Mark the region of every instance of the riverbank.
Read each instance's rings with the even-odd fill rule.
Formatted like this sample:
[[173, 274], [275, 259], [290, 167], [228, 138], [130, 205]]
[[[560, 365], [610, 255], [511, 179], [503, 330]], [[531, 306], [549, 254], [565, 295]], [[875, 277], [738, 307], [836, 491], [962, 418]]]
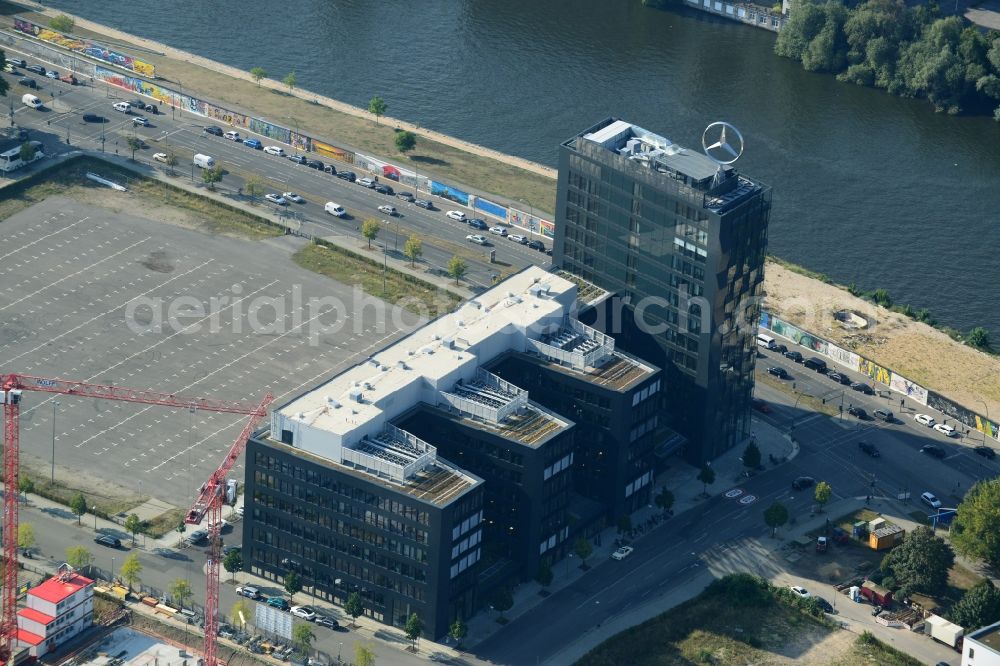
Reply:
[[[406, 124], [419, 134], [417, 156], [399, 157], [393, 143], [395, 119], [385, 118], [378, 126], [364, 110], [302, 90], [284, 91], [277, 81], [263, 81], [263, 87], [256, 86], [248, 73], [158, 43], [121, 32], [77, 17], [77, 33], [133, 49], [157, 67], [158, 75], [191, 91], [210, 91], [213, 98], [275, 120], [291, 120], [343, 143], [342, 138], [351, 138], [351, 146], [418, 167], [432, 169], [437, 176], [464, 183], [485, 193], [495, 192], [514, 200], [529, 202], [537, 209], [554, 210], [555, 192], [552, 169]], [[940, 332], [852, 296], [844, 289], [788, 271], [769, 261], [766, 270], [767, 308], [806, 329], [829, 337], [973, 410], [984, 399], [994, 415], [1000, 413], [1000, 361], [955, 342]], [[836, 336], [840, 329], [830, 331], [832, 319], [822, 314], [844, 307], [865, 311], [875, 308], [879, 325], [875, 331], [846, 341]], [[8, 24], [15, 13], [44, 22], [57, 12], [34, 5], [38, 13], [2, 0], [0, 12]]]

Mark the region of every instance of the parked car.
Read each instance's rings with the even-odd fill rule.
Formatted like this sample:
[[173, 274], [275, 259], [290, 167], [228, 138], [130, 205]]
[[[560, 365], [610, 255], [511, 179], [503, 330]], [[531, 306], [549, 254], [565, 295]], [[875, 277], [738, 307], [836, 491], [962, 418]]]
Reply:
[[935, 419], [929, 415], [925, 414], [918, 413], [913, 416], [915, 421], [921, 424], [929, 427], [933, 427], [935, 423]]
[[307, 164], [308, 167], [316, 170], [323, 171], [325, 167], [324, 163], [322, 161], [313, 159], [308, 161]]
[[921, 495], [921, 501], [930, 507], [934, 509], [938, 509], [942, 506], [942, 502], [932, 493], [928, 492], [923, 492]]
[[132, 122], [134, 126], [141, 126], [148, 127], [150, 124], [148, 120], [144, 117], [140, 116], [136, 116], [132, 118]]
[[121, 548], [121, 541], [117, 538], [107, 535], [102, 534], [97, 536], [94, 540], [97, 544], [113, 548]]
[[503, 237], [507, 237], [507, 231], [504, 227], [500, 226], [494, 226], [489, 229], [489, 233]]
[[282, 192], [282, 197], [293, 202], [300, 204], [306, 203], [306, 200], [301, 196], [294, 192]]
[[853, 406], [848, 409], [849, 414], [856, 417], [861, 420], [867, 420], [870, 418], [867, 413], [864, 409], [860, 407]]
[[464, 212], [454, 210], [446, 211], [446, 216], [451, 219], [456, 221], [465, 222], [466, 216]]
[[846, 375], [838, 372], [830, 372], [827, 376], [834, 381], [844, 385], [849, 385], [851, 382], [850, 378]]
[[224, 136], [224, 132], [221, 127], [213, 126], [208, 126], [204, 128], [204, 132], [216, 136]]
[[49, 78], [58, 80], [60, 76], [57, 70], [50, 70], [45, 72], [45, 76]]
[[955, 428], [949, 425], [941, 423], [933, 425], [933, 429], [949, 437], [953, 437], [957, 434]]
[[786, 379], [790, 376], [784, 368], [778, 367], [767, 367], [767, 373], [777, 377], [781, 379]]
[[29, 77], [21, 77], [18, 81], [19, 85], [25, 86], [32, 89], [37, 89], [37, 84], [35, 80]]
[[543, 252], [545, 251], [545, 246], [543, 242], [538, 240], [530, 240], [526, 245], [531, 249], [537, 250]]
[[326, 627], [331, 629], [335, 629], [339, 627], [339, 623], [334, 619], [323, 616], [317, 616], [315, 623], [320, 626]]
[[772, 408], [764, 401], [757, 398], [752, 398], [752, 407], [758, 411], [767, 414], [772, 412]]
[[222, 555], [225, 556], [233, 552], [237, 552], [241, 551], [241, 547], [237, 545], [227, 545], [222, 548]]
[[468, 225], [474, 229], [479, 230], [487, 230], [488, 226], [483, 220], [477, 219], [473, 219], [468, 221]]
[[290, 610], [291, 614], [308, 621], [313, 621], [316, 619], [317, 615], [311, 606], [293, 606]]
[[127, 114], [131, 114], [131, 105], [127, 102], [117, 102], [113, 104], [113, 109], [122, 113]]
[[508, 240], [524, 245], [526, 245], [528, 241], [527, 237], [523, 235], [519, 234], [508, 235]]
[[289, 602], [285, 599], [281, 597], [271, 597], [266, 600], [267, 605], [282, 610], [286, 611], [290, 610], [290, 606]]
[[783, 355], [788, 351], [788, 347], [786, 345], [782, 344], [777, 344], [774, 348], [773, 350]]
[[995, 450], [988, 446], [981, 445], [974, 448], [974, 452], [978, 455], [982, 456], [987, 459], [992, 460], [997, 456]]
[[12, 65], [17, 67], [26, 68], [27, 64], [25, 60], [17, 58], [6, 58], [6, 62]]
[[466, 236], [466, 240], [477, 244], [483, 246], [488, 245], [488, 240], [484, 236], [477, 234], [471, 234]]
[[373, 188], [377, 192], [381, 194], [392, 196], [394, 194], [394, 190], [391, 186], [381, 183], [376, 183]]
[[263, 148], [263, 144], [257, 139], [250, 138], [248, 139], [244, 139], [243, 144], [245, 146], [256, 150], [260, 150]]
[[267, 193], [264, 198], [268, 201], [275, 204], [283, 206], [288, 204], [286, 199], [280, 195], [276, 193]]
[[169, 157], [167, 153], [160, 152], [159, 153], [155, 153], [152, 157], [154, 161], [165, 163], [169, 161]]
[[375, 183], [372, 179], [367, 177], [363, 177], [354, 181], [356, 185], [357, 184], [361, 186], [369, 189], [373, 188]]
[[338, 171], [334, 173], [338, 178], [352, 182], [356, 182], [356, 174], [351, 171]]
[[862, 393], [866, 395], [874, 395], [875, 391], [869, 384], [862, 382], [855, 382], [850, 384], [851, 389]]
[[43, 75], [47, 74], [45, 68], [40, 65], [33, 64], [25, 67], [28, 71], [31, 71]]
[[611, 555], [612, 559], [618, 560], [622, 560], [629, 556], [634, 550], [634, 548], [630, 546], [621, 546], [615, 551]]
[[805, 588], [801, 586], [791, 586], [790, 588], [791, 592], [800, 598], [805, 599], [809, 598], [813, 595]]
[[73, 74], [67, 74], [59, 77], [60, 81], [67, 83], [71, 85], [78, 85], [79, 82]]
[[87, 113], [82, 116], [84, 122], [97, 123], [102, 123], [106, 122], [106, 118], [98, 114], [91, 113]]
[[872, 413], [874, 417], [889, 423], [894, 423], [894, 417], [892, 412], [887, 410], [877, 409]]
[[192, 544], [196, 544], [201, 542], [207, 540], [209, 535], [208, 531], [203, 529], [199, 529], [192, 532], [186, 537], [186, 541]]
[[824, 613], [834, 613], [834, 607], [828, 601], [821, 597], [814, 597], [815, 601]]
[[236, 593], [241, 596], [252, 599], [262, 599], [262, 596], [258, 588], [251, 586], [241, 586], [236, 588]]
[[803, 358], [802, 354], [797, 351], [791, 350], [793, 351], [787, 351], [782, 354], [793, 361], [799, 363], [803, 362]]
[[341, 206], [334, 202], [330, 201], [325, 204], [324, 211], [337, 217], [344, 217], [346, 214], [346, 210]]
[[873, 444], [861, 440], [858, 444], [859, 448], [865, 453], [871, 457], [876, 458], [880, 457], [880, 452], [878, 448]]
[[933, 444], [926, 444], [919, 450], [923, 453], [939, 459], [943, 459], [946, 455], [946, 451], [941, 447], [937, 445]]
[[268, 154], [281, 157], [285, 155], [284, 149], [279, 146], [270, 145], [264, 147], [263, 151]]
[[304, 165], [308, 163], [308, 159], [303, 155], [295, 154], [287, 155], [287, 159], [297, 164]]
[[379, 206], [378, 206], [377, 210], [387, 215], [392, 216], [397, 216], [397, 211], [394, 206], [384, 204]]
[[409, 192], [403, 191], [396, 194], [397, 198], [407, 202], [411, 203], [415, 201], [415, 196]]
[[427, 210], [435, 210], [435, 206], [434, 206], [433, 202], [426, 200], [420, 199], [416, 199], [412, 202], [417, 206], [423, 208]]
[[238, 142], [242, 142], [242, 138], [239, 132], [235, 131], [228, 131], [223, 135], [226, 139]]
[[803, 490], [808, 488], [814, 485], [815, 481], [813, 477], [805, 476], [800, 476], [793, 481], [792, 486], [792, 490]]

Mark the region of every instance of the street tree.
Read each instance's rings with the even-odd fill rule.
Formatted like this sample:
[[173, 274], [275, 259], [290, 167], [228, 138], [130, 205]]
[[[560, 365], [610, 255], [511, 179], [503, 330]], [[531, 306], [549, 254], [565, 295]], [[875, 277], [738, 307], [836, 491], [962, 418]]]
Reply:
[[492, 601], [493, 608], [500, 612], [500, 618], [504, 619], [504, 613], [512, 607], [514, 602], [511, 590], [507, 587], [503, 587], [496, 592]]
[[78, 525], [80, 525], [82, 516], [86, 514], [88, 510], [88, 505], [85, 497], [82, 493], [78, 493], [72, 497], [70, 501], [70, 508], [73, 513], [78, 516]]
[[132, 536], [132, 541], [134, 545], [136, 541], [136, 534], [143, 530], [143, 523], [136, 513], [131, 513], [126, 519], [123, 526]]
[[407, 619], [404, 628], [405, 635], [411, 642], [411, 647], [414, 652], [417, 648], [417, 643], [424, 628], [424, 624], [423, 622], [417, 613], [413, 612]]
[[290, 94], [296, 85], [297, 81], [297, 77], [294, 71], [292, 71], [286, 75], [282, 81], [283, 84], [288, 87], [289, 93]]
[[547, 588], [552, 583], [554, 576], [551, 566], [544, 561], [540, 566], [536, 576], [536, 580], [543, 588]]
[[82, 546], [70, 546], [65, 550], [66, 562], [76, 570], [88, 569], [93, 564], [94, 558], [93, 554], [86, 548]]
[[347, 599], [344, 606], [344, 610], [352, 619], [352, 627], [356, 627], [356, 619], [363, 614], [364, 610], [362, 597], [359, 592], [355, 591], [350, 594]]
[[410, 131], [400, 131], [396, 133], [394, 141], [398, 151], [405, 154], [406, 153], [413, 150], [416, 146], [416, 135]]
[[381, 225], [378, 220], [370, 218], [363, 221], [361, 227], [361, 232], [364, 238], [366, 238], [368, 242], [368, 250], [372, 249], [372, 243], [378, 236], [381, 229]]
[[175, 154], [171, 153], [167, 153], [166, 164], [168, 168], [168, 175], [174, 175], [175, 171], [174, 170], [178, 163], [178, 159]]
[[143, 142], [139, 138], [132, 136], [129, 137], [127, 137], [127, 144], [132, 153], [131, 160], [134, 161], [135, 159], [135, 152], [143, 147]]
[[668, 489], [665, 486], [655, 497], [654, 501], [659, 508], [665, 513], [670, 511], [674, 503], [675, 499], [674, 494]]
[[302, 590], [303, 585], [301, 580], [297, 573], [293, 571], [287, 571], [284, 577], [284, 582], [283, 586], [285, 590], [289, 595], [290, 602], [294, 603], [294, 595]]
[[995, 567], [1000, 567], [1000, 477], [977, 482], [968, 492], [958, 507], [950, 532], [950, 539], [953, 546], [960, 555], [972, 559], [980, 559]]
[[202, 170], [202, 176], [203, 182], [207, 185], [208, 189], [214, 191], [215, 189], [215, 184], [222, 181], [223, 177], [223, 170], [220, 164], [216, 166]]
[[449, 636], [455, 641], [457, 645], [460, 645], [468, 633], [468, 627], [460, 618], [456, 618], [449, 628]]
[[755, 441], [751, 440], [746, 447], [743, 453], [742, 460], [743, 465], [749, 469], [755, 469], [761, 464], [761, 452]]
[[789, 516], [787, 508], [782, 504], [778, 502], [774, 502], [765, 510], [764, 515], [765, 522], [772, 530], [771, 536], [774, 537], [777, 529], [787, 523]]
[[255, 203], [257, 198], [263, 195], [265, 190], [265, 185], [263, 180], [260, 176], [252, 175], [246, 179], [244, 187], [244, 193], [251, 198], [251, 202]]
[[119, 572], [121, 579], [125, 581], [130, 591], [132, 586], [141, 582], [141, 573], [144, 567], [139, 560], [137, 553], [132, 553], [125, 558]]
[[412, 268], [415, 264], [415, 262], [422, 254], [422, 241], [417, 235], [411, 235], [405, 242], [403, 251], [405, 256], [410, 259]]
[[894, 577], [900, 588], [908, 592], [921, 592], [929, 594], [937, 594], [945, 590], [947, 586], [949, 571], [954, 561], [954, 555], [949, 546], [926, 526], [918, 526], [904, 539], [903, 543], [888, 553], [881, 562], [881, 569]]
[[251, 607], [249, 601], [244, 599], [239, 599], [232, 607], [230, 613], [230, 618], [233, 625], [245, 628], [245, 624], [251, 620], [253, 616]]
[[697, 477], [697, 480], [703, 483], [703, 495], [707, 495], [707, 486], [715, 482], [716, 475], [710, 464], [706, 463], [702, 466]]
[[193, 592], [190, 584], [185, 578], [177, 578], [169, 585], [168, 590], [170, 597], [179, 608], [183, 608], [187, 607], [187, 603], [193, 595]]
[[59, 14], [49, 19], [49, 27], [53, 30], [64, 33], [71, 33], [75, 27], [75, 20], [65, 14]]
[[631, 517], [626, 514], [620, 517], [618, 521], [617, 530], [619, 534], [626, 533], [630, 532], [633, 528]]
[[989, 578], [985, 578], [964, 593], [961, 599], [952, 607], [949, 619], [964, 628], [967, 633], [996, 621], [1000, 616], [1000, 592]]
[[369, 102], [368, 107], [368, 111], [376, 117], [377, 124], [379, 124], [379, 120], [382, 115], [384, 115], [387, 109], [387, 105], [383, 98], [379, 96], [374, 96]]
[[243, 569], [242, 555], [240, 550], [232, 550], [223, 557], [222, 564], [223, 566], [228, 573], [232, 574], [233, 579], [235, 579], [235, 574]]
[[262, 79], [267, 77], [267, 73], [265, 69], [259, 66], [255, 66], [249, 70], [251, 76], [259, 87]]
[[574, 544], [574, 552], [581, 560], [583, 568], [586, 568], [586, 561], [591, 555], [593, 551], [593, 547], [589, 540], [580, 536]]
[[448, 275], [454, 279], [456, 284], [459, 284], [460, 280], [464, 277], [468, 270], [467, 263], [462, 258], [455, 254], [449, 261], [447, 268]]
[[354, 643], [354, 666], [375, 666], [375, 655], [370, 646], [360, 643]]
[[24, 500], [27, 501], [27, 495], [34, 492], [35, 488], [35, 484], [31, 478], [25, 475], [21, 475], [18, 482], [19, 490], [24, 496]]
[[30, 523], [22, 523], [18, 525], [17, 535], [18, 541], [18, 547], [24, 550], [29, 550], [34, 547], [36, 539], [34, 526]]
[[990, 337], [987, 329], [977, 326], [970, 331], [967, 337], [967, 341], [970, 346], [985, 351], [989, 351], [991, 347]]
[[24, 162], [31, 162], [34, 158], [36, 151], [34, 147], [29, 142], [25, 142], [20, 146], [19, 153], [19, 158]]
[[820, 511], [828, 503], [832, 495], [832, 487], [827, 481], [820, 481], [816, 486], [814, 492], [814, 498], [816, 503], [820, 505]]
[[304, 622], [296, 622], [292, 631], [292, 642], [299, 651], [303, 654], [307, 654], [310, 650], [315, 636], [309, 624]]

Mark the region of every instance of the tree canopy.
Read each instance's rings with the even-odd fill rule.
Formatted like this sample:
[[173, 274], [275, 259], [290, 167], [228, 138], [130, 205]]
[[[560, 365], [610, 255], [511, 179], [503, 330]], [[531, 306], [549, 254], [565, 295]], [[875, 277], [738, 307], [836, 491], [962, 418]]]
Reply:
[[352, 592], [348, 597], [344, 605], [344, 609], [347, 614], [352, 617], [352, 624], [364, 612], [362, 596], [357, 592]]
[[66, 549], [66, 563], [75, 569], [78, 570], [90, 567], [94, 560], [93, 554], [86, 548], [82, 546], [71, 546]]
[[126, 557], [121, 566], [119, 573], [121, 579], [125, 581], [129, 589], [134, 585], [141, 582], [141, 573], [143, 569], [143, 565], [139, 560], [137, 553], [132, 553]]
[[952, 608], [949, 619], [965, 628], [966, 633], [1000, 620], [1000, 591], [994, 585], [990, 579], [986, 578], [965, 592], [963, 596]]
[[405, 635], [410, 640], [413, 647], [415, 648], [418, 640], [424, 628], [424, 624], [423, 622], [417, 613], [413, 612], [407, 619], [404, 628]]
[[698, 475], [697, 480], [703, 483], [703, 493], [707, 493], [707, 486], [714, 483], [716, 477], [715, 472], [709, 464], [705, 463], [700, 470]]
[[782, 504], [778, 502], [774, 502], [764, 511], [764, 518], [766, 525], [772, 528], [772, 537], [776, 534], [776, 529], [787, 523], [789, 517], [789, 513], [786, 507]]
[[761, 453], [759, 448], [753, 440], [746, 447], [742, 456], [742, 462], [744, 466], [750, 469], [755, 469], [761, 464]]
[[949, 571], [954, 561], [954, 555], [949, 546], [926, 526], [919, 526], [906, 536], [903, 543], [888, 553], [882, 560], [881, 569], [894, 577], [904, 595], [916, 592], [931, 594], [938, 594], [946, 588]]
[[361, 229], [362, 236], [368, 241], [368, 249], [372, 248], [372, 242], [376, 239], [380, 232], [381, 226], [378, 220], [372, 219], [367, 219], [362, 222]]
[[82, 493], [78, 493], [72, 497], [70, 501], [70, 508], [73, 513], [78, 516], [78, 525], [80, 524], [80, 520], [85, 513], [86, 515], [88, 508], [87, 501], [85, 497]]
[[416, 147], [416, 136], [413, 132], [407, 131], [400, 131], [396, 133], [394, 141], [396, 147], [399, 152], [404, 153], [411, 151]]
[[296, 572], [292, 571], [287, 571], [284, 577], [284, 589], [289, 595], [290, 599], [293, 599], [295, 594], [302, 590], [302, 583], [300, 578]]
[[169, 596], [180, 608], [184, 608], [189, 600], [194, 595], [190, 584], [185, 578], [178, 578], [171, 583], [168, 589]]
[[249, 72], [251, 76], [257, 84], [258, 88], [262, 79], [267, 77], [267, 73], [265, 69], [259, 66], [254, 66], [256, 67], [251, 68]]
[[292, 641], [296, 648], [303, 654], [308, 653], [312, 646], [315, 635], [312, 630], [310, 624], [303, 622], [298, 622], [293, 626], [292, 633]]
[[72, 18], [65, 14], [60, 14], [49, 19], [49, 27], [56, 31], [64, 33], [71, 33], [75, 27], [75, 22]]
[[983, 560], [995, 567], [1000, 566], [1000, 477], [979, 482], [972, 487], [959, 505], [951, 527], [950, 540], [956, 551], [965, 557]]
[[415, 261], [422, 255], [422, 240], [414, 234], [409, 236], [409, 237], [405, 242], [403, 252], [406, 257], [410, 259], [411, 263], [411, 266], [415, 265]]
[[457, 285], [467, 272], [468, 270], [468, 265], [462, 258], [455, 254], [449, 261], [447, 268], [448, 275], [455, 280]]
[[832, 487], [827, 481], [820, 481], [816, 486], [814, 492], [814, 499], [821, 507], [828, 503], [832, 495]]
[[380, 117], [386, 113], [387, 105], [383, 98], [379, 96], [373, 96], [369, 102], [368, 107], [368, 111], [372, 114], [376, 116], [377, 125], [378, 124]]

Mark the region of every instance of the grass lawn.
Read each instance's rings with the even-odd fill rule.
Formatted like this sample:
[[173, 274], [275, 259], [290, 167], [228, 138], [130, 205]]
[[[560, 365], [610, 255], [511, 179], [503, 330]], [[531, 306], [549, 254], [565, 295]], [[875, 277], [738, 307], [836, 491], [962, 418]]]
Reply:
[[68, 507], [73, 497], [79, 493], [83, 494], [87, 502], [88, 510], [82, 520], [86, 520], [86, 515], [93, 515], [92, 507], [96, 507], [98, 516], [108, 518], [122, 512], [127, 513], [142, 503], [141, 499], [134, 495], [129, 497], [109, 496], [98, 494], [90, 487], [77, 487], [66, 484], [59, 480], [52, 484], [48, 476], [42, 477], [26, 473], [22, 468], [21, 477], [29, 477], [34, 484], [33, 493], [39, 496], [64, 505]]
[[848, 653], [835, 660], [830, 662], [830, 666], [922, 666], [923, 662], [889, 646], [876, 639], [872, 634], [865, 632], [854, 641]]
[[756, 374], [756, 381], [764, 383], [777, 389], [787, 394], [797, 400], [799, 406], [803, 407], [805, 411], [809, 411], [827, 414], [830, 416], [837, 416], [839, 413], [837, 406], [832, 403], [823, 404], [821, 400], [813, 396], [796, 392], [792, 387], [792, 382], [788, 380], [782, 380], [765, 372], [760, 372]]

